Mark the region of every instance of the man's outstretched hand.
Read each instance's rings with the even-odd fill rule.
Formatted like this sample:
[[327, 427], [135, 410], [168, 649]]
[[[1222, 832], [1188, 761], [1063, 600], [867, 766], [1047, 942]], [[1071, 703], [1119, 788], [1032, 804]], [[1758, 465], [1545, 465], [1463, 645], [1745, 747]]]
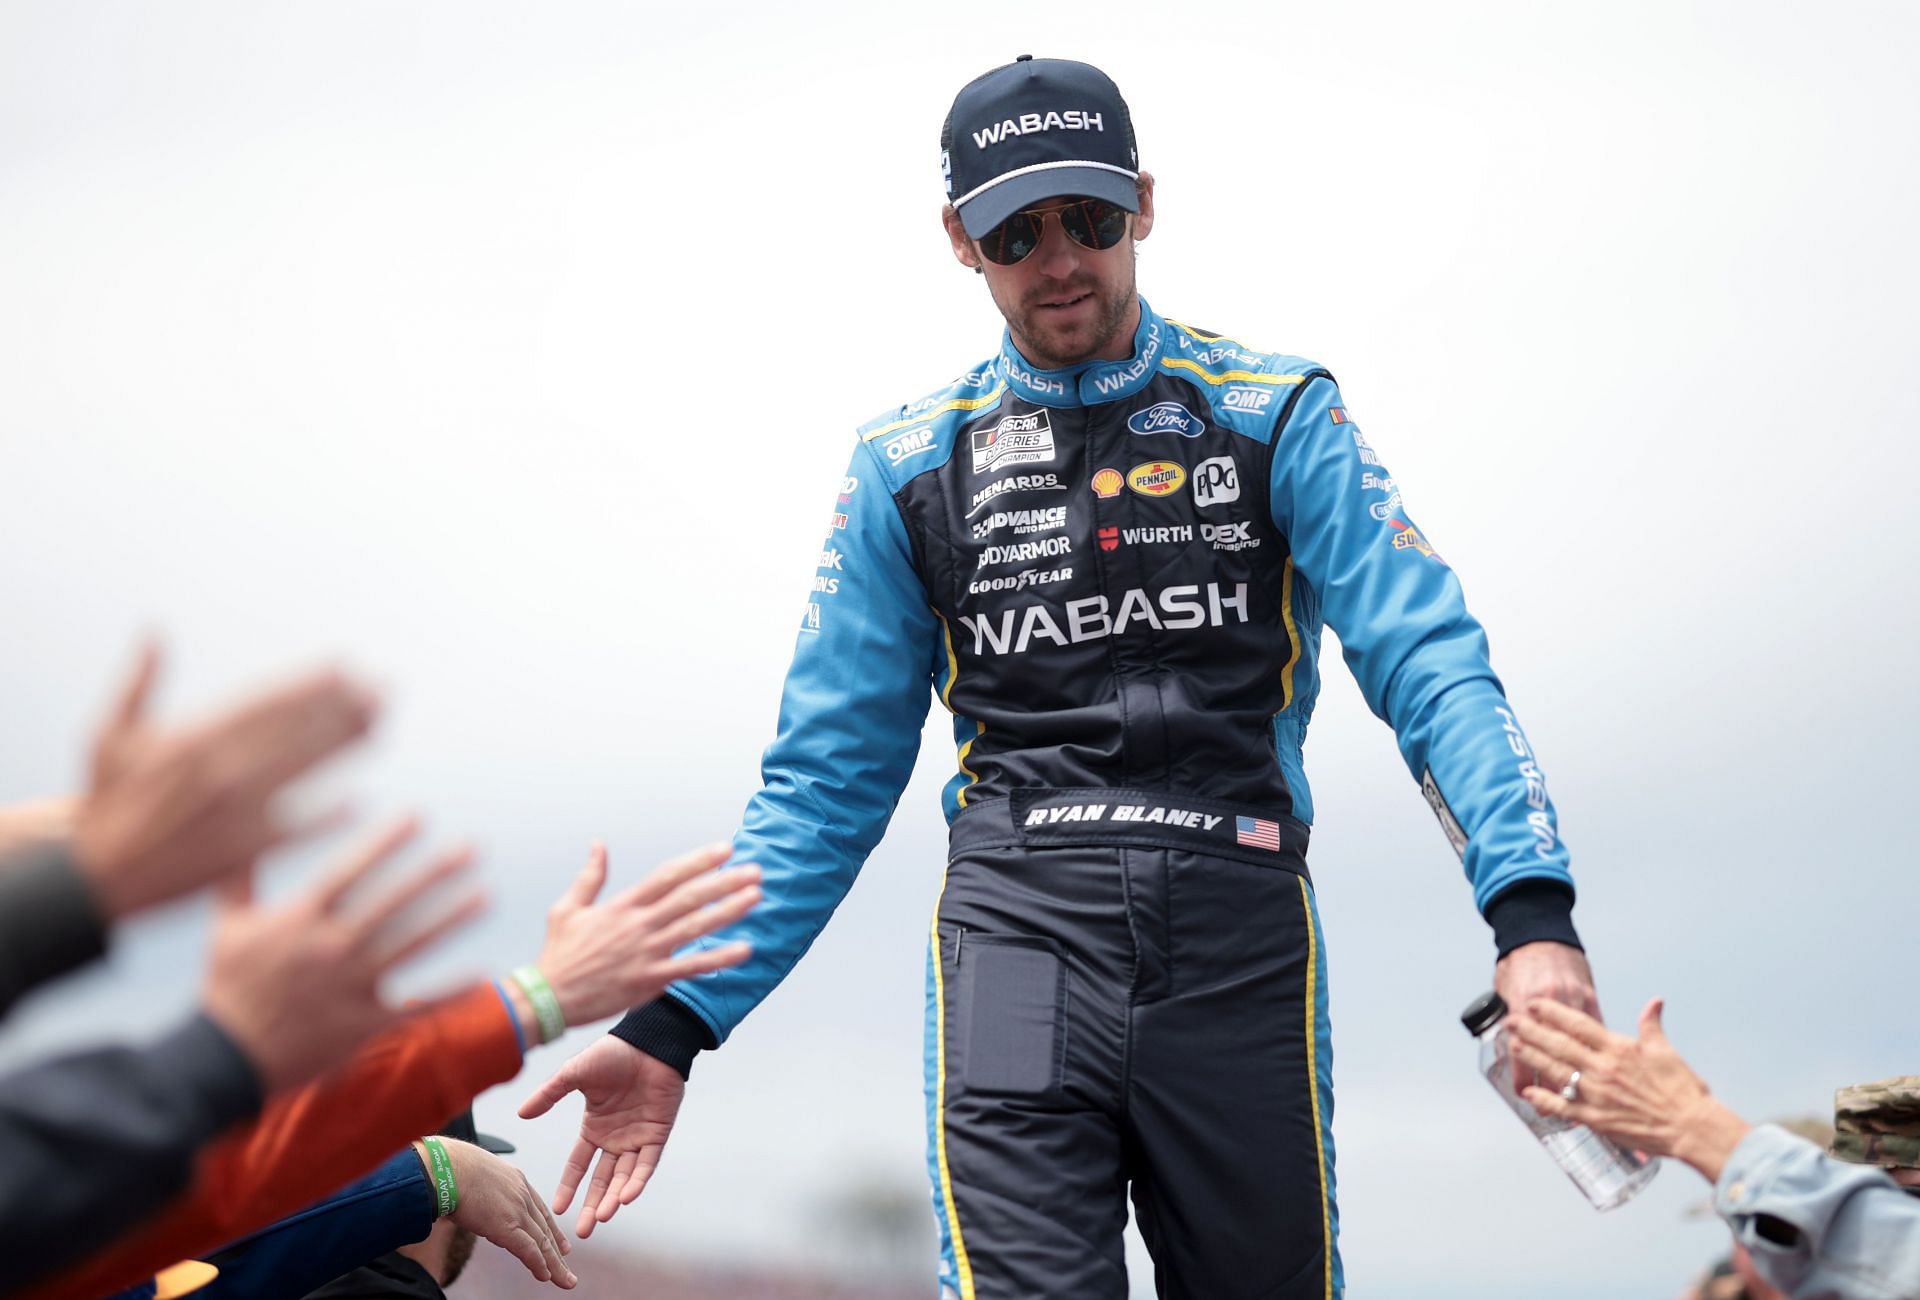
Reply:
[[523, 1120], [538, 1117], [571, 1092], [580, 1091], [586, 1102], [578, 1141], [565, 1166], [551, 1206], [556, 1215], [567, 1211], [597, 1151], [599, 1157], [576, 1224], [576, 1234], [583, 1239], [641, 1194], [658, 1163], [684, 1096], [686, 1082], [674, 1068], [608, 1034], [571, 1059], [521, 1106], [518, 1113]]
[[[1498, 960], [1495, 970], [1495, 988], [1514, 1015], [1539, 998], [1569, 1006], [1598, 1020], [1601, 1015], [1591, 969], [1584, 952], [1569, 945], [1547, 940], [1520, 945]], [[1534, 1071], [1514, 1057], [1512, 1063], [1512, 1081], [1516, 1094], [1535, 1082]]]

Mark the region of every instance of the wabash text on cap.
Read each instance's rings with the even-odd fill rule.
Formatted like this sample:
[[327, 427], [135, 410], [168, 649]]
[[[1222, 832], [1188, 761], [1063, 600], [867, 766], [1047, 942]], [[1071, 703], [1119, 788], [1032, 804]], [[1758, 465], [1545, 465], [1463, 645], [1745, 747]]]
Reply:
[[1089, 64], [1023, 55], [1013, 63], [992, 70], [966, 85], [956, 96], [942, 132], [942, 163], [948, 196], [970, 238], [981, 238], [1018, 210], [1050, 198], [1076, 196], [1099, 198], [1137, 213], [1137, 152], [1128, 109], [1112, 79]]

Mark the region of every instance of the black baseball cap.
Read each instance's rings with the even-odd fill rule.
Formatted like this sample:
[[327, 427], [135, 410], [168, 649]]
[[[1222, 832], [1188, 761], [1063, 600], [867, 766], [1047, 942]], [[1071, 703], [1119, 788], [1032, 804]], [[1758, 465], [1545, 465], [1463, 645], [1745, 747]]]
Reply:
[[969, 82], [957, 95], [941, 132], [942, 164], [947, 194], [970, 238], [981, 238], [1016, 211], [1048, 198], [1070, 195], [1102, 199], [1137, 213], [1137, 149], [1128, 109], [1112, 79], [1095, 67], [1079, 62], [1022, 55], [1014, 62], [994, 69]]

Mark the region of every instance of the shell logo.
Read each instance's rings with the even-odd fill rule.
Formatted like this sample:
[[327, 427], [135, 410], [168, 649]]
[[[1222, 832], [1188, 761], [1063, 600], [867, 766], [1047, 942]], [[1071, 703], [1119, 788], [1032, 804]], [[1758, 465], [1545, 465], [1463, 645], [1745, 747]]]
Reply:
[[1187, 482], [1187, 473], [1184, 467], [1175, 462], [1165, 461], [1152, 461], [1134, 467], [1127, 475], [1127, 485], [1137, 493], [1152, 497], [1163, 497], [1179, 491]]
[[1119, 471], [1111, 468], [1103, 468], [1095, 473], [1092, 479], [1092, 487], [1097, 498], [1108, 499], [1118, 496], [1123, 489], [1124, 481]]

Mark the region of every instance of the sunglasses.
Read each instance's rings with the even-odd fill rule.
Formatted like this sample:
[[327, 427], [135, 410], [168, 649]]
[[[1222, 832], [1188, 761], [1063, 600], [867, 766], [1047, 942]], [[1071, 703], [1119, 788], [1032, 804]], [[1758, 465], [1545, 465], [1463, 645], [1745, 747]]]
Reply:
[[1016, 212], [979, 240], [982, 253], [989, 261], [1005, 266], [1017, 264], [1033, 253], [1042, 240], [1047, 214], [1058, 214], [1062, 230], [1077, 244], [1092, 251], [1103, 251], [1116, 245], [1126, 235], [1128, 211], [1114, 204], [1100, 199], [1082, 198], [1050, 206], [1029, 208]]

